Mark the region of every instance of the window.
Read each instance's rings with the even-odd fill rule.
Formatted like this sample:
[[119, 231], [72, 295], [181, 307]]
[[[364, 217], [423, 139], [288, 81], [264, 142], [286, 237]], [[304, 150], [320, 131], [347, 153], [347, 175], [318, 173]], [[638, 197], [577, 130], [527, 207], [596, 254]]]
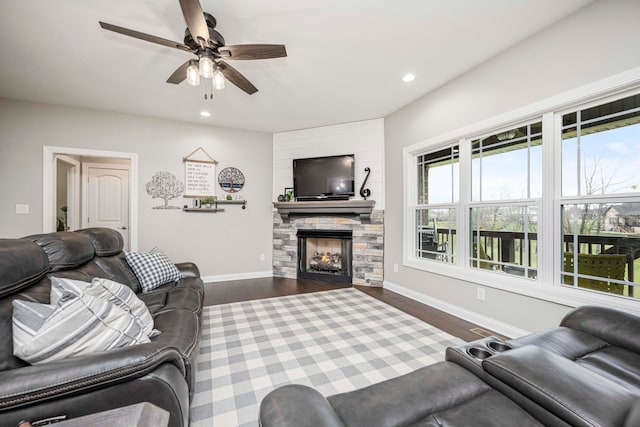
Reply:
[[420, 155], [417, 159], [417, 205], [415, 209], [416, 239], [415, 251], [417, 257], [441, 261], [449, 263], [455, 263], [456, 227], [456, 203], [459, 198], [459, 146], [455, 145], [435, 152]]
[[[476, 132], [468, 131], [454, 142], [435, 139], [407, 148], [405, 153], [413, 168], [407, 171], [411, 205], [407, 206], [406, 265], [531, 295], [546, 297], [562, 303], [601, 301], [603, 295], [626, 298], [614, 300], [623, 305], [640, 298], [640, 88], [605, 98], [597, 87], [590, 94], [595, 101], [585, 101], [563, 110], [570, 100], [587, 99], [587, 95], [558, 97], [540, 105], [517, 125], [505, 126], [495, 121], [488, 121]], [[637, 86], [640, 81], [639, 73], [632, 82]], [[510, 123], [519, 123], [510, 116]]]
[[471, 176], [472, 200], [469, 206], [470, 228], [470, 240], [469, 263], [471, 267], [484, 269], [531, 278], [537, 278], [537, 216], [539, 200], [542, 194], [542, 123], [538, 121], [471, 141]]
[[562, 237], [561, 284], [618, 295], [640, 298], [640, 278], [636, 278], [636, 272], [640, 273], [640, 201], [638, 197], [640, 178], [640, 95], [634, 95], [562, 115], [562, 188], [561, 211]]

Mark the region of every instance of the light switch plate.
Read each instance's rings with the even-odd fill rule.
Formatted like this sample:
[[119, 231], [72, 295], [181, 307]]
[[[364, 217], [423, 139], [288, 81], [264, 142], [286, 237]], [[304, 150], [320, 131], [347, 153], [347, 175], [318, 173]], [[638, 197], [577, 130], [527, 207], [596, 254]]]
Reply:
[[15, 210], [16, 214], [29, 214], [29, 205], [27, 204], [16, 204], [16, 206]]

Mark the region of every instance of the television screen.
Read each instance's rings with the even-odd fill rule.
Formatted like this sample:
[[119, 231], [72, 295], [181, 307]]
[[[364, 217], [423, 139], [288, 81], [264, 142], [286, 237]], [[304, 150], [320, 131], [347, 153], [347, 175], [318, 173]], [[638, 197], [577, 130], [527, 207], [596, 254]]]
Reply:
[[293, 160], [293, 174], [294, 192], [296, 200], [336, 199], [340, 199], [344, 200], [355, 195], [354, 186], [354, 154], [313, 158], [297, 159]]

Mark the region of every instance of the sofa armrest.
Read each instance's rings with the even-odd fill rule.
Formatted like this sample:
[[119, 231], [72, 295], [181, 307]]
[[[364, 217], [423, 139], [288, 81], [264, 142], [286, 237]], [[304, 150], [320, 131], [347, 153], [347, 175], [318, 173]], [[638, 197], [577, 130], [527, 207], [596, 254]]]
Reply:
[[39, 365], [32, 365], [0, 372], [0, 411], [7, 408], [52, 398], [80, 391], [88, 391], [96, 387], [101, 388], [105, 386], [145, 375], [164, 363], [174, 364], [184, 377], [185, 373], [183, 358], [176, 349], [152, 342], [144, 344], [61, 360]]
[[345, 426], [324, 396], [312, 388], [302, 385], [284, 385], [270, 393], [261, 401], [259, 417], [261, 427], [341, 427]]
[[570, 360], [537, 346], [529, 345], [493, 356], [483, 361], [483, 368], [492, 375], [573, 426], [608, 426], [621, 425], [634, 402], [636, 397], [621, 386], [589, 370]]
[[625, 348], [640, 355], [640, 340], [637, 339], [637, 331], [640, 330], [640, 316], [626, 312], [605, 307], [595, 306], [582, 306], [568, 313], [561, 321], [560, 326], [562, 326], [581, 331], [605, 341], [609, 344]]
[[189, 262], [185, 262], [183, 263], [179, 263], [175, 264], [176, 266], [180, 271], [183, 277], [187, 277], [198, 278], [200, 277], [200, 273], [198, 268], [195, 263]]

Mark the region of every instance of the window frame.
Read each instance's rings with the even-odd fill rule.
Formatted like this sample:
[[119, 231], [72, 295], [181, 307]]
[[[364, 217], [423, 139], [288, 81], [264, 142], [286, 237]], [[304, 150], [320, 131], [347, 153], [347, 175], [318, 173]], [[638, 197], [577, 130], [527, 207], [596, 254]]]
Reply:
[[[633, 69], [560, 94], [509, 112], [408, 146], [403, 149], [403, 178], [404, 182], [403, 219], [403, 266], [456, 279], [475, 285], [482, 285], [573, 307], [585, 304], [598, 304], [640, 312], [640, 301], [611, 295], [578, 291], [560, 285], [560, 263], [561, 241], [560, 207], [568, 201], [561, 196], [561, 140], [562, 115], [570, 111], [604, 103], [608, 100], [640, 93], [640, 66]], [[500, 129], [509, 129], [525, 123], [531, 123], [541, 118], [543, 131], [542, 150], [543, 196], [538, 207], [538, 249], [539, 253], [538, 276], [536, 280], [505, 274], [498, 274], [465, 265], [469, 259], [469, 243], [461, 244], [460, 236], [469, 236], [469, 203], [471, 199], [471, 140], [476, 139], [478, 135], [499, 133]], [[458, 242], [456, 254], [457, 263], [451, 264], [414, 257], [415, 245], [414, 209], [417, 192], [417, 156], [456, 144], [460, 147], [459, 201], [456, 209]], [[629, 193], [619, 195], [607, 195], [608, 200], [629, 198]]]
[[[527, 153], [527, 192], [529, 197], [523, 198], [499, 199], [483, 199], [482, 194], [482, 172], [480, 172], [479, 193], [480, 196], [478, 200], [473, 200], [473, 145], [474, 141], [481, 140], [490, 136], [506, 132], [516, 128], [527, 127], [530, 132], [531, 125], [539, 123], [542, 125], [540, 133], [541, 137], [542, 161], [544, 158], [544, 138], [545, 134], [542, 117], [540, 116], [506, 127], [496, 129], [484, 134], [474, 135], [464, 139], [470, 160], [469, 165], [468, 197], [460, 208], [465, 209], [466, 213], [465, 221], [471, 225], [472, 218], [471, 211], [476, 208], [484, 208], [493, 207], [498, 208], [535, 206], [540, 213], [542, 207], [543, 197], [531, 197], [531, 159], [530, 152]], [[465, 264], [469, 268], [475, 261], [478, 265], [482, 262], [479, 257], [473, 258], [470, 252]], [[469, 243], [468, 252], [471, 247], [470, 243], [471, 239], [470, 230], [468, 230], [467, 235]], [[536, 243], [537, 248], [542, 237], [538, 231], [538, 239]], [[542, 178], [543, 176], [544, 160], [540, 172]], [[527, 140], [531, 141], [531, 134], [527, 133]], [[480, 267], [470, 267], [477, 271]], [[538, 280], [537, 275], [535, 279], [526, 278], [528, 280]], [[526, 269], [531, 270], [532, 266], [526, 266]], [[532, 146], [528, 144], [528, 150]], [[501, 261], [495, 264], [500, 265]], [[484, 153], [481, 148], [480, 153]]]
[[[412, 247], [414, 257], [421, 259], [428, 259], [430, 258], [420, 257], [415, 254], [419, 251], [417, 237], [418, 233], [417, 212], [425, 210], [429, 211], [439, 209], [455, 209], [456, 225], [459, 217], [458, 211], [460, 200], [460, 196], [458, 193], [458, 200], [455, 200], [455, 194], [454, 185], [456, 181], [453, 177], [454, 172], [452, 171], [451, 201], [447, 202], [425, 203], [419, 203], [419, 196], [420, 186], [418, 178], [419, 174], [419, 158], [423, 155], [437, 152], [446, 149], [451, 151], [457, 147], [458, 170], [460, 171], [461, 167], [460, 152], [460, 146], [458, 142], [451, 142], [438, 149], [432, 150], [428, 150], [420, 154], [414, 156], [415, 167], [414, 168], [415, 198], [411, 208], [413, 213], [412, 219], [413, 223], [412, 229], [414, 234]], [[458, 258], [457, 254], [448, 250], [443, 259], [434, 260], [441, 263], [443, 262], [450, 265], [456, 265]], [[458, 176], [457, 181], [459, 185], [460, 176]], [[451, 262], [451, 258], [457, 261]]]
[[[634, 192], [581, 195], [581, 191], [573, 195], [563, 195], [562, 182], [562, 132], [563, 126], [562, 117], [567, 114], [594, 107], [629, 96], [640, 94], [640, 86], [610, 93], [606, 93], [565, 108], [556, 110], [552, 113], [554, 122], [553, 135], [557, 140], [553, 174], [559, 178], [555, 181], [554, 194], [554, 231], [553, 235], [554, 257], [552, 261], [554, 286], [572, 292], [576, 290], [566, 286], [561, 286], [563, 265], [560, 261], [563, 256], [562, 246], [563, 242], [563, 236], [561, 219], [562, 205], [581, 205], [587, 203], [591, 204], [637, 202], [640, 197], [640, 193]], [[621, 298], [615, 295], [599, 294], [587, 292], [597, 298], [597, 303], [602, 303], [603, 299], [620, 301], [635, 302], [628, 298]], [[636, 292], [640, 292], [640, 286], [636, 286]], [[635, 300], [640, 302], [640, 297]]]

